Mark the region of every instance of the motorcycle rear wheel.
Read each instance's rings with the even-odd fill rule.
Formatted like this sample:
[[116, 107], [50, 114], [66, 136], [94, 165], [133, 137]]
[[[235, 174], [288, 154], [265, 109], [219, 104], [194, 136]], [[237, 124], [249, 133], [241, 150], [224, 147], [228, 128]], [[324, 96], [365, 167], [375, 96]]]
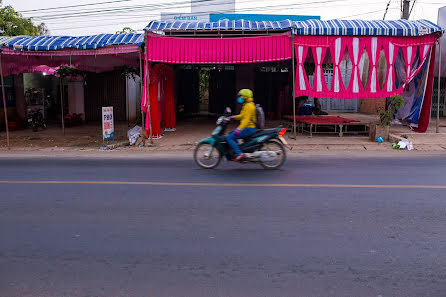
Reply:
[[277, 161], [267, 162], [260, 162], [261, 166], [265, 169], [272, 170], [278, 169], [283, 165], [286, 160], [286, 153], [285, 149], [281, 143], [277, 141], [267, 141], [263, 146], [261, 150], [266, 151], [275, 151], [278, 153], [278, 157]]
[[218, 149], [207, 143], [202, 143], [198, 144], [194, 151], [194, 159], [197, 165], [204, 169], [212, 169], [218, 166], [221, 161], [222, 157], [222, 156], [218, 150]]

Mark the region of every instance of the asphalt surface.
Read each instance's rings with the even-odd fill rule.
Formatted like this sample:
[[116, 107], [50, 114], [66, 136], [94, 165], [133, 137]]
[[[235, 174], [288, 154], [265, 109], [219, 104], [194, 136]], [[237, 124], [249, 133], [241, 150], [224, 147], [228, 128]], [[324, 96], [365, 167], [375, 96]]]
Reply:
[[[12, 159], [0, 159], [0, 296], [223, 296], [300, 296], [304, 297], [321, 296], [393, 296], [397, 297], [446, 296], [446, 189], [437, 186], [445, 186], [446, 158], [440, 156], [386, 157], [344, 157], [292, 156], [280, 171], [266, 171], [257, 166], [244, 166], [222, 163], [219, 169], [211, 171], [199, 170], [189, 158], [155, 157], [148, 159]], [[27, 181], [47, 181], [47, 183], [27, 183]]]

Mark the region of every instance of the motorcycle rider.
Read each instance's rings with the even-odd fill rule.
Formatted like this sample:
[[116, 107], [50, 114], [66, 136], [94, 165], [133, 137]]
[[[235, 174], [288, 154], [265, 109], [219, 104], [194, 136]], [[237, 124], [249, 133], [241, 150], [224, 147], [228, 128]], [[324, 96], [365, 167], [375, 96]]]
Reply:
[[226, 139], [228, 143], [232, 148], [236, 155], [235, 161], [240, 162], [245, 156], [239, 147], [237, 143], [238, 139], [243, 139], [248, 137], [252, 135], [256, 132], [256, 120], [257, 122], [256, 109], [253, 97], [253, 92], [249, 89], [243, 89], [239, 91], [237, 101], [238, 103], [243, 104], [243, 106], [239, 115], [228, 117], [231, 119], [235, 119], [240, 121], [239, 125], [236, 129], [231, 131], [227, 136]]

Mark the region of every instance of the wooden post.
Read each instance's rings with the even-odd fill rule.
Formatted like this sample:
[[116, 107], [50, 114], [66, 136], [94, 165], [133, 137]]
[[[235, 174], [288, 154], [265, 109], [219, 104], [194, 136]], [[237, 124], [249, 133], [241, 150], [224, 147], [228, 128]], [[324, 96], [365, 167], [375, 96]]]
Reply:
[[295, 90], [295, 55], [294, 50], [295, 52], [294, 40], [295, 36], [293, 33], [291, 38], [292, 42], [292, 81], [292, 90], [293, 108], [293, 129], [294, 139], [298, 138], [297, 137], [296, 132], [296, 109]]
[[64, 77], [60, 76], [60, 83], [61, 101], [61, 116], [62, 132], [64, 137], [65, 135], [64, 117], [64, 103], [63, 96], [64, 91], [63, 82], [63, 78]]
[[[146, 83], [147, 88], [144, 90], [145, 92], [148, 104], [147, 113], [149, 117], [149, 130], [150, 128], [149, 139], [150, 145], [153, 145], [153, 134], [152, 123], [151, 108], [149, 92], [150, 79], [149, 68], [149, 63], [148, 59], [146, 59], [145, 63]], [[147, 58], [147, 56], [147, 35], [145, 32], [145, 54]]]
[[[143, 96], [144, 88], [144, 80], [143, 69], [142, 54], [142, 50], [140, 47], [139, 53], [140, 71], [140, 91], [141, 97]], [[141, 134], [140, 135], [143, 140], [143, 145], [145, 145], [146, 132], [145, 128], [144, 113], [141, 107], [142, 106], [138, 107], [141, 108], [142, 124]]]
[[[440, 121], [440, 91], [441, 73], [441, 55], [442, 57], [441, 48], [441, 39], [439, 39], [439, 59], [438, 74], [438, 78], [437, 76], [438, 81], [437, 88], [438, 88], [437, 93], [437, 104], [436, 123], [436, 133], [439, 133], [440, 131], [439, 127]], [[446, 104], [446, 99], [444, 103]]]
[[2, 88], [3, 103], [4, 115], [5, 119], [6, 133], [7, 143], [8, 151], [10, 148], [9, 127], [8, 121], [7, 110], [6, 100], [5, 91], [4, 81], [2, 65], [2, 57], [1, 48], [0, 51], [0, 72]]

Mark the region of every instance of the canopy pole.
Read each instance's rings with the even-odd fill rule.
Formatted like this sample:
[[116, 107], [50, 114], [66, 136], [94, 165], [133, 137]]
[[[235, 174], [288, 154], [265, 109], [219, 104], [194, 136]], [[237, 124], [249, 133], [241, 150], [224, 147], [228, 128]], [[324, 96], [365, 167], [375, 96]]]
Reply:
[[[147, 113], [149, 117], [149, 130], [150, 128], [149, 137], [149, 141], [150, 145], [153, 145], [153, 132], [152, 125], [151, 108], [149, 92], [150, 77], [149, 70], [149, 63], [148, 59], [145, 59], [146, 85], [147, 86], [145, 90], [145, 92], [148, 104], [148, 109]], [[145, 32], [145, 45], [146, 43], [145, 50], [145, 57], [147, 57], [147, 35]]]
[[438, 75], [437, 80], [438, 78], [437, 85], [437, 105], [436, 124], [436, 133], [439, 133], [440, 131], [439, 127], [440, 117], [440, 95], [441, 69], [441, 59], [442, 55], [441, 48], [441, 39], [439, 39], [439, 58]]
[[[142, 50], [140, 47], [139, 54], [140, 73], [140, 91], [141, 97], [143, 96], [144, 92], [143, 84], [144, 82], [143, 72], [142, 53], [141, 55]], [[146, 132], [145, 128], [144, 113], [140, 105], [141, 110], [142, 122], [142, 127], [140, 136], [143, 138], [143, 145], [145, 145]]]
[[63, 78], [64, 77], [60, 76], [60, 83], [61, 101], [61, 116], [62, 132], [64, 137], [65, 135], [64, 117], [64, 104], [63, 95], [64, 91], [63, 82]]
[[292, 58], [292, 89], [293, 109], [293, 129], [294, 139], [296, 140], [297, 137], [296, 132], [296, 109], [295, 90], [295, 52], [294, 54], [295, 48], [294, 41], [295, 35], [292, 33]]
[[5, 121], [6, 131], [7, 144], [8, 150], [10, 150], [10, 146], [9, 129], [7, 111], [6, 99], [5, 92], [4, 79], [2, 65], [2, 57], [1, 48], [0, 50], [0, 72], [2, 89], [3, 105]]

